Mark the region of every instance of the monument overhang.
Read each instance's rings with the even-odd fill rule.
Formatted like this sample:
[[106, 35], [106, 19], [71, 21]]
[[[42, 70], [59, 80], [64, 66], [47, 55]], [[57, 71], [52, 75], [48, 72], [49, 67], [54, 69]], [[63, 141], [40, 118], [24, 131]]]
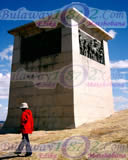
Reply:
[[[85, 30], [87, 33], [91, 34], [92, 32], [93, 36], [95, 32], [96, 33], [100, 35], [101, 37], [101, 39], [107, 40], [111, 40], [112, 38], [112, 36], [102, 28], [87, 17], [82, 13], [75, 8], [69, 8], [67, 12], [67, 16], [69, 14], [70, 16], [70, 12], [73, 11], [74, 11], [74, 15], [76, 15], [71, 19], [73, 19], [77, 22], [78, 22], [79, 27], [83, 29], [81, 30]], [[45, 20], [49, 17], [45, 17], [44, 19], [40, 19], [34, 22], [31, 22], [27, 24], [21, 26], [8, 31], [8, 33], [9, 33], [15, 36], [16, 35], [21, 33], [22, 35], [25, 31], [25, 35], [27, 30], [28, 31], [35, 30], [37, 33], [42, 31], [42, 30], [46, 28], [41, 28], [37, 26], [36, 27], [36, 22], [40, 20]], [[81, 24], [79, 24], [78, 20], [75, 18], [77, 17], [79, 16], [81, 21], [82, 18], [83, 23]], [[64, 24], [61, 21], [57, 23], [59, 24], [57, 25]], [[55, 15], [54, 13], [53, 17]]]

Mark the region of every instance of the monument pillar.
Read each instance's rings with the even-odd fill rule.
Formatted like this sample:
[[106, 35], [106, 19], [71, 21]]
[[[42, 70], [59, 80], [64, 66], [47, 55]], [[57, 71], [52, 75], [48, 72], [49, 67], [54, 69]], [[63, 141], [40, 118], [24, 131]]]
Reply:
[[[74, 20], [72, 18], [71, 22], [72, 26], [72, 53], [73, 61], [72, 59], [73, 67], [73, 89], [74, 109], [75, 125], [76, 127], [81, 125], [81, 124], [90, 122], [94, 121], [98, 119], [102, 119], [109, 116], [113, 113], [114, 113], [113, 105], [112, 90], [112, 86], [110, 68], [109, 56], [108, 49], [108, 45], [106, 40], [102, 39], [103, 43], [104, 57], [105, 64], [102, 64], [93, 60], [85, 55], [81, 55], [80, 52], [79, 33], [79, 28], [87, 38], [88, 37], [93, 40], [95, 39], [99, 42], [102, 43], [100, 38], [99, 40], [98, 37], [102, 37], [102, 32], [101, 35], [97, 31], [93, 36], [93, 31], [91, 35], [87, 32], [86, 27], [82, 30], [81, 26]], [[77, 77], [76, 73], [80, 74]]]

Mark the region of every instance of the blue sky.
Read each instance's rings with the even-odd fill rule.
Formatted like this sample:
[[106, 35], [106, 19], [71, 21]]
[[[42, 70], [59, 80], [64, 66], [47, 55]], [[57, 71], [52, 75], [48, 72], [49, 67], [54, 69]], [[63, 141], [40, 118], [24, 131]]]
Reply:
[[[112, 76], [113, 84], [119, 82], [117, 83], [122, 84], [123, 87], [119, 86], [120, 87], [113, 87], [113, 92], [115, 108], [116, 111], [122, 110], [128, 108], [128, 54], [128, 27], [127, 25], [124, 27], [120, 28], [117, 26], [116, 28], [114, 27], [105, 28], [108, 32], [112, 34], [114, 38], [112, 38], [114, 39], [109, 41], [109, 48], [111, 68], [111, 72]], [[10, 3], [10, 0], [5, 0], [7, 1], [1, 1], [0, 10], [0, 16], [1, 14], [1, 10], [5, 9], [14, 10], [12, 11], [17, 10], [22, 7], [26, 8], [27, 10], [34, 11], [50, 11], [64, 7], [64, 6], [69, 4], [72, 2], [79, 2], [85, 4], [90, 8], [92, 9], [96, 8], [97, 12], [97, 16], [101, 11], [106, 14], [107, 18], [110, 16], [107, 12], [108, 10], [113, 11], [122, 12], [123, 10], [126, 14], [126, 16], [127, 16], [128, 10], [128, 2], [127, 0], [121, 1], [123, 0], [114, 1], [116, 0], [109, 0], [105, 1], [101, 0], [77, 0], [72, 1], [68, 0], [55, 0], [57, 1], [49, 0], [45, 1], [39, 0], [33, 1], [27, 0], [12, 0]], [[11, 66], [11, 59], [12, 55], [13, 43], [14, 39], [12, 35], [8, 34], [8, 30], [29, 22], [30, 21], [14, 20], [0, 20], [0, 37], [1, 41], [0, 46], [0, 120], [5, 120], [8, 108], [8, 103], [9, 85]], [[122, 19], [118, 18], [117, 19], [121, 21], [121, 20]], [[89, 13], [93, 14], [93, 11]], [[95, 22], [95, 19], [91, 19], [94, 20]]]

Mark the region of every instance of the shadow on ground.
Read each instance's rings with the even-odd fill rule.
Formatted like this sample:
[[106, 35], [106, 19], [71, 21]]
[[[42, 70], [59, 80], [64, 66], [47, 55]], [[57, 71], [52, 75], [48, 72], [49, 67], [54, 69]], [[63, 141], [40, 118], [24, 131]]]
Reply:
[[6, 159], [5, 160], [7, 159], [20, 157], [26, 157], [23, 155], [2, 155], [4, 156], [0, 156], [0, 160]]

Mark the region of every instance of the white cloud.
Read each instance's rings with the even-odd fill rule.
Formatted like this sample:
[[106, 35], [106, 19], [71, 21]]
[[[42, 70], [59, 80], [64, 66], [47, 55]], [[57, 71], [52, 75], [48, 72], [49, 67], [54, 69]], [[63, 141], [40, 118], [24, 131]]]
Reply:
[[114, 62], [111, 62], [110, 64], [112, 69], [113, 68], [128, 68], [128, 59], [124, 60], [122, 60]]
[[128, 80], [124, 79], [118, 79], [114, 80], [113, 78], [112, 82], [113, 84], [116, 83], [127, 83], [128, 81]]
[[5, 74], [5, 75], [2, 73], [0, 73], [0, 99], [8, 99], [9, 92], [10, 78], [10, 73]]
[[128, 104], [126, 103], [127, 104], [123, 104], [121, 105], [116, 107], [115, 109], [118, 111], [119, 111], [123, 110], [128, 109]]
[[0, 67], [7, 67], [5, 65], [1, 64], [0, 63]]
[[124, 93], [128, 94], [128, 87], [124, 87], [120, 88], [120, 90]]
[[124, 90], [121, 92], [128, 94], [128, 90]]
[[6, 73], [10, 72], [9, 69], [4, 69], [6, 68], [2, 69], [1, 70], [2, 73]]
[[128, 74], [128, 72], [120, 72], [120, 74]]
[[128, 87], [121, 87], [123, 88], [119, 88], [122, 90], [128, 90]]
[[108, 33], [113, 37], [111, 38], [115, 38], [117, 33], [118, 32], [116, 32], [113, 30], [109, 30]]
[[128, 98], [121, 96], [117, 96], [119, 97], [114, 97], [114, 102], [117, 103], [124, 103], [128, 102]]
[[128, 109], [128, 98], [127, 98], [123, 96], [116, 96], [118, 97], [114, 97], [115, 110], [120, 111], [121, 110]]
[[5, 121], [7, 116], [8, 108], [9, 107], [5, 107], [0, 104], [0, 121]]
[[9, 56], [9, 61], [12, 62], [12, 56]]
[[11, 53], [12, 53], [13, 49], [13, 45], [10, 45], [2, 51], [0, 53], [0, 59], [3, 60], [7, 60], [11, 61], [12, 57], [12, 56], [8, 54]]

